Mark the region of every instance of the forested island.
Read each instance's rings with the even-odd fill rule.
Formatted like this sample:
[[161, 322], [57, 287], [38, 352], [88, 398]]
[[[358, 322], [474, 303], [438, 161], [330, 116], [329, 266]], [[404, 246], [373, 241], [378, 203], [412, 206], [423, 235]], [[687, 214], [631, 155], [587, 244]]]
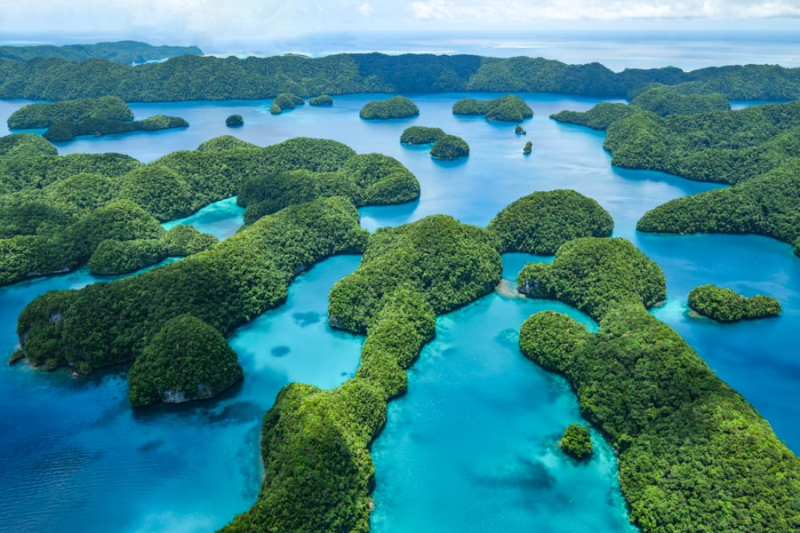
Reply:
[[134, 120], [134, 113], [123, 100], [112, 96], [105, 96], [98, 98], [85, 98], [47, 103], [41, 103], [25, 105], [11, 114], [7, 121], [8, 129], [28, 129], [49, 128], [59, 123], [70, 122], [81, 122], [91, 120], [100, 120], [126, 122]]
[[9, 129], [25, 129], [48, 128], [42, 137], [52, 142], [64, 142], [72, 140], [78, 136], [90, 135], [98, 136], [139, 131], [156, 131], [177, 128], [188, 127], [188, 123], [183, 118], [156, 115], [140, 121], [133, 121], [134, 115], [125, 102], [118, 98], [108, 96], [95, 99], [90, 98], [41, 104], [29, 104], [14, 112], [8, 119]]
[[564, 453], [573, 457], [578, 460], [582, 460], [591, 456], [593, 448], [589, 429], [579, 424], [570, 424], [566, 429], [562, 438], [558, 443], [558, 445]]
[[569, 316], [550, 311], [537, 313], [526, 321], [520, 333], [520, 348], [525, 355], [547, 369], [565, 375], [577, 393], [583, 415], [608, 438], [618, 455], [621, 490], [630, 506], [631, 520], [644, 531], [704, 531], [710, 527], [732, 532], [791, 532], [800, 527], [800, 513], [795, 506], [800, 477], [800, 461], [775, 435], [768, 423], [738, 394], [717, 377], [677, 333], [645, 311], [665, 295], [664, 276], [660, 268], [623, 239], [584, 238], [561, 246], [552, 264], [530, 264], [519, 274], [519, 290], [533, 297], [557, 299], [575, 306], [600, 321], [600, 333], [592, 334]]
[[526, 119], [533, 117], [533, 112], [529, 106], [520, 98], [514, 95], [508, 95], [503, 97], [486, 101], [482, 101], [471, 99], [462, 99], [455, 103], [453, 107], [453, 114], [460, 115], [478, 115], [483, 116], [490, 121], [521, 122]]
[[422, 54], [387, 55], [373, 54], [340, 54], [316, 58], [289, 55], [264, 58], [221, 58], [186, 55], [135, 67], [97, 59], [78, 62], [55, 58], [38, 58], [23, 62], [0, 58], [0, 99], [23, 98], [38, 100], [59, 100], [112, 95], [129, 102], [253, 99], [268, 99], [289, 92], [305, 97], [360, 93], [525, 92], [543, 92], [602, 97], [627, 98], [656, 83], [675, 87], [685, 94], [721, 94], [730, 100], [784, 100], [800, 98], [800, 70], [771, 65], [714, 67], [685, 72], [677, 68], [629, 69], [616, 73], [600, 64], [572, 65], [541, 58], [518, 57], [505, 59], [467, 55], [441, 56]]
[[282, 93], [275, 97], [270, 107], [270, 113], [274, 115], [280, 114], [284, 111], [292, 110], [299, 106], [305, 105], [305, 101], [300, 97], [291, 93]]
[[460, 137], [446, 134], [442, 129], [438, 128], [419, 126], [411, 126], [403, 131], [400, 139], [400, 143], [413, 145], [418, 144], [433, 144], [430, 154], [432, 158], [450, 160], [469, 156], [469, 147], [465, 140]]
[[777, 316], [782, 312], [780, 303], [774, 298], [763, 295], [757, 295], [750, 297], [745, 297], [728, 288], [718, 287], [714, 285], [703, 285], [693, 289], [690, 293], [688, 301], [689, 307], [699, 314], [720, 322], [733, 322], [745, 319], [752, 319]]
[[[348, 146], [332, 141], [298, 138], [263, 148], [227, 136], [208, 141], [195, 150], [175, 152], [146, 165], [120, 154], [79, 154], [60, 156], [52, 145], [40, 137], [27, 133], [0, 138], [0, 284], [7, 284], [29, 277], [72, 270], [88, 263], [103, 265], [97, 272], [109, 273], [118, 271], [118, 266], [107, 270], [109, 250], [126, 257], [115, 259], [110, 264], [144, 266], [147, 258], [155, 262], [171, 251], [184, 249], [169, 244], [159, 223], [186, 216], [213, 202], [236, 195], [246, 183], [247, 188], [240, 200], [255, 203], [246, 215], [249, 222], [286, 206], [320, 197], [346, 193], [359, 205], [396, 203], [418, 198], [419, 185], [415, 177], [395, 160], [378, 155], [357, 156]], [[295, 187], [260, 192], [258, 187], [270, 187], [274, 180], [290, 171], [307, 171], [293, 174]], [[97, 249], [105, 240], [120, 241], [150, 241], [110, 245]]]
[[325, 94], [309, 99], [309, 105], [314, 106], [333, 106], [333, 101], [332, 97], [326, 94]]
[[378, 100], [369, 102], [360, 110], [360, 118], [368, 120], [380, 120], [409, 118], [419, 115], [419, 109], [413, 101], [403, 96], [395, 96], [385, 100]]
[[234, 114], [226, 117], [226, 126], [234, 128], [236, 127], [240, 127], [244, 125], [244, 121], [242, 116], [238, 114]]
[[62, 45], [0, 46], [0, 58], [21, 61], [30, 60], [36, 58], [60, 58], [75, 61], [84, 61], [90, 59], [101, 59], [117, 63], [130, 64], [140, 64], [185, 55], [203, 55], [202, 50], [195, 46], [154, 46], [146, 43], [134, 41], [121, 41], [92, 44]]

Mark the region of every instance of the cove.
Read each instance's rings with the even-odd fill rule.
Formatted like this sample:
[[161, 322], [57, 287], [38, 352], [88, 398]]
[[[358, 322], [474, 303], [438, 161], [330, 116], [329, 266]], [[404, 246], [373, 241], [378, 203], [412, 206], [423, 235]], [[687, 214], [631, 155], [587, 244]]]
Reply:
[[[371, 517], [371, 530], [377, 533], [428, 531], [476, 531], [491, 532], [536, 530], [552, 532], [633, 532], [617, 482], [617, 468], [612, 449], [595, 430], [591, 433], [596, 452], [588, 463], [578, 463], [566, 457], [556, 445], [568, 423], [586, 423], [580, 416], [576, 398], [565, 379], [545, 371], [521, 355], [517, 339], [521, 323], [533, 313], [549, 309], [568, 314], [595, 332], [598, 327], [588, 316], [557, 302], [537, 301], [495, 292], [461, 309], [437, 319], [436, 338], [427, 345], [409, 372], [408, 393], [389, 404], [387, 425], [371, 448], [376, 470], [375, 510]], [[504, 278], [514, 280], [521, 264], [542, 259], [521, 254], [504, 255]]]
[[[331, 389], [350, 377], [356, 368], [363, 339], [330, 329], [324, 319], [331, 284], [358, 268], [358, 256], [338, 256], [322, 262], [293, 281], [285, 306], [264, 314], [234, 332], [230, 340], [245, 371], [245, 382], [210, 402], [132, 410], [126, 399], [127, 385], [123, 368], [112, 368], [76, 380], [67, 371], [47, 372], [34, 370], [22, 363], [12, 367], [0, 365], [0, 399], [6, 406], [0, 424], [3, 442], [0, 466], [0, 517], [5, 532], [50, 531], [55, 523], [60, 531], [181, 532], [206, 532], [222, 527], [237, 513], [245, 511], [254, 500], [262, 477], [259, 450], [261, 420], [281, 388], [290, 381], [300, 381]], [[16, 343], [14, 329], [18, 313], [32, 298], [48, 290], [74, 288], [105, 280], [81, 270], [66, 275], [32, 280], [0, 289], [0, 341], [6, 358]]]

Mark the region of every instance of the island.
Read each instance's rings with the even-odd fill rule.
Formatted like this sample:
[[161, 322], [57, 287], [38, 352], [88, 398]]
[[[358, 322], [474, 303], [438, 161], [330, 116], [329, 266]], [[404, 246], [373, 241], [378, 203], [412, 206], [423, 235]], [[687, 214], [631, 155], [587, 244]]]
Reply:
[[518, 125], [516, 126], [515, 127], [515, 134], [520, 135], [526, 135], [526, 130], [519, 125]]
[[16, 61], [25, 61], [36, 58], [60, 58], [75, 61], [84, 61], [90, 59], [101, 59], [117, 63], [128, 64], [140, 64], [185, 55], [202, 56], [204, 51], [195, 46], [153, 46], [144, 42], [130, 41], [120, 41], [93, 44], [61, 45], [0, 46], [0, 57]]
[[460, 115], [479, 115], [483, 116], [490, 121], [521, 122], [526, 119], [533, 117], [533, 111], [520, 97], [513, 95], [506, 96], [486, 101], [481, 101], [473, 99], [463, 99], [456, 102], [453, 107], [453, 114]]
[[[58, 58], [24, 61], [3, 61], [0, 65], [0, 99], [22, 98], [51, 101], [112, 95], [127, 101], [154, 102], [206, 100], [267, 99], [288, 92], [305, 96], [319, 94], [324, 89], [330, 95], [368, 93], [526, 92], [556, 93], [604, 98], [626, 98], [656, 84], [669, 85], [684, 94], [722, 94], [730, 100], [763, 100], [784, 101], [800, 98], [795, 70], [775, 65], [751, 65], [699, 69], [688, 73], [676, 68], [631, 69], [615, 72], [601, 64], [569, 65], [559, 61], [528, 57], [498, 58], [464, 55], [453, 56], [422, 54], [388, 55], [371, 52], [367, 54], [340, 54], [311, 58], [290, 55], [239, 60], [209, 56], [182, 55], [163, 62], [133, 67], [98, 59], [81, 62]], [[35, 67], [36, 76], [29, 75]]]
[[559, 448], [566, 454], [580, 461], [592, 456], [593, 449], [590, 432], [588, 428], [579, 424], [570, 424], [566, 429], [562, 438], [558, 443]]
[[488, 225], [488, 230], [496, 234], [499, 241], [499, 250], [503, 253], [526, 253], [538, 255], [553, 255], [563, 243], [582, 237], [610, 237], [614, 227], [614, 222], [610, 214], [594, 200], [571, 190], [556, 190], [547, 192], [536, 192], [517, 200], [502, 210], [498, 214]]
[[304, 100], [295, 94], [289, 93], [281, 93], [275, 97], [270, 107], [270, 114], [276, 115], [286, 111], [294, 109], [298, 106], [301, 106], [305, 104]]
[[100, 136], [138, 131], [144, 131], [148, 132], [188, 127], [189, 123], [184, 118], [161, 115], [154, 115], [143, 120], [128, 122], [100, 119], [91, 119], [75, 122], [58, 122], [54, 124], [43, 134], [44, 138], [51, 142], [65, 142], [70, 141], [79, 136]]
[[[317, 183], [314, 190], [303, 189], [259, 192], [260, 182], [254, 178], [239, 202], [256, 203], [247, 215], [249, 223], [279, 208], [269, 208], [269, 203], [287, 205], [324, 196], [347, 194], [360, 205], [398, 203], [419, 197], [419, 185], [415, 177], [396, 161], [377, 154], [358, 156], [346, 145], [328, 140], [297, 138], [261, 148], [228, 136], [205, 142], [198, 150], [174, 152], [145, 165], [129, 157], [116, 154], [77, 154], [58, 156], [54, 147], [41, 137], [30, 134], [18, 134], [0, 138], [0, 239], [0, 285], [55, 272], [67, 272], [87, 264], [102, 241], [150, 241], [164, 239], [164, 232], [158, 223], [184, 217], [213, 202], [238, 195], [249, 176], [260, 176], [267, 187], [285, 172], [306, 170], [323, 176], [309, 175], [307, 183], [297, 174], [295, 184]], [[129, 258], [109, 268], [106, 254], [95, 260], [100, 272], [116, 272], [119, 265], [144, 265], [145, 259], [163, 257], [163, 245], [150, 242], [146, 244], [104, 245], [116, 255], [121, 247], [127, 247], [124, 255]], [[340, 172], [343, 176], [330, 182], [325, 180]]]
[[[800, 465], [793, 453], [777, 438], [767, 421], [742, 397], [723, 382], [675, 331], [646, 311], [665, 295], [664, 275], [660, 268], [625, 240], [585, 238], [563, 244], [551, 265], [536, 263], [523, 268], [518, 281], [520, 290], [531, 296], [557, 299], [574, 306], [599, 321], [599, 332], [593, 334], [569, 316], [552, 311], [537, 312], [523, 324], [519, 340], [522, 353], [545, 369], [564, 375], [578, 395], [582, 413], [609, 441], [618, 456], [620, 487], [630, 507], [631, 521], [645, 531], [700, 531], [720, 522], [726, 532], [791, 531], [797, 516], [795, 505]], [[661, 475], [642, 465], [654, 465], [671, 475]]]
[[226, 118], [226, 127], [240, 127], [244, 125], [244, 121], [242, 116], [238, 114], [233, 114]]
[[800, 216], [800, 196], [796, 192], [800, 187], [800, 160], [787, 158], [781, 166], [762, 175], [737, 184], [730, 188], [713, 190], [672, 200], [645, 213], [637, 224], [637, 230], [645, 232], [676, 234], [707, 233], [755, 234], [768, 236], [795, 246], [795, 254], [799, 256], [797, 245], [800, 241], [800, 226], [795, 222]]
[[774, 298], [763, 295], [757, 295], [750, 297], [745, 297], [730, 289], [711, 285], [703, 285], [694, 288], [689, 295], [688, 301], [689, 307], [699, 314], [720, 322], [733, 322], [745, 319], [753, 319], [778, 316], [782, 311], [779, 301]]
[[403, 96], [395, 96], [385, 100], [377, 100], [369, 102], [360, 110], [360, 118], [367, 120], [376, 120], [399, 119], [414, 117], [419, 115], [419, 109], [413, 101]]
[[128, 122], [134, 120], [134, 114], [125, 102], [117, 97], [109, 96], [98, 98], [86, 98], [49, 103], [29, 104], [19, 109], [10, 115], [7, 121], [9, 129], [30, 129], [49, 128], [59, 123], [70, 122], [81, 122], [91, 120], [97, 120], [123, 122]]
[[501, 260], [490, 236], [481, 228], [465, 225], [448, 216], [437, 215], [395, 228], [381, 228], [371, 235], [360, 268], [334, 285], [329, 298], [329, 320], [332, 327], [367, 335], [356, 376], [331, 391], [296, 383], [285, 386], [264, 419], [262, 434], [262, 455], [266, 473], [259, 496], [250, 510], [237, 516], [222, 532], [291, 531], [369, 531], [370, 491], [374, 481], [374, 469], [368, 447], [385, 423], [387, 403], [407, 390], [406, 370], [414, 363], [423, 345], [434, 337], [436, 316], [457, 308], [491, 292], [501, 277]]
[[438, 159], [451, 160], [464, 157], [468, 157], [470, 150], [468, 144], [461, 137], [445, 134], [437, 139], [432, 148], [430, 154], [433, 158]]
[[442, 129], [433, 127], [417, 126], [410, 126], [403, 131], [400, 138], [400, 142], [404, 144], [416, 145], [419, 144], [430, 144], [434, 143], [440, 138], [447, 134]]
[[333, 101], [332, 97], [326, 94], [325, 94], [309, 99], [309, 105], [314, 106], [333, 106]]
[[532, 150], [532, 142], [528, 140], [523, 148], [523, 154], [527, 156], [531, 154]]

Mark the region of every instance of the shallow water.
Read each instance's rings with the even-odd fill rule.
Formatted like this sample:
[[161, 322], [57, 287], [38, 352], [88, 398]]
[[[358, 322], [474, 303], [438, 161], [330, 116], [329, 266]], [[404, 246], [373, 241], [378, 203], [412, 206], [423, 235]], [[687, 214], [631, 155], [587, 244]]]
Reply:
[[[636, 233], [634, 224], [645, 211], [671, 199], [717, 187], [659, 173], [614, 169], [602, 147], [603, 133], [556, 123], [547, 116], [564, 109], [585, 110], [596, 104], [597, 99], [522, 94], [537, 115], [523, 124], [528, 135], [516, 137], [513, 126], [452, 116], [451, 106], [459, 97], [497, 97], [493, 94], [412, 95], [422, 113], [414, 119], [371, 123], [358, 118], [358, 110], [377, 95], [336, 96], [333, 108], [304, 107], [275, 117], [268, 113], [268, 101], [215, 103], [133, 104], [137, 118], [160, 113], [186, 117], [192, 125], [186, 130], [82, 139], [58, 147], [61, 152], [118, 151], [149, 162], [176, 149], [193, 149], [210, 138], [228, 133], [262, 146], [301, 135], [336, 139], [362, 153], [376, 151], [396, 157], [418, 176], [423, 190], [419, 201], [399, 206], [361, 208], [362, 225], [368, 229], [409, 222], [434, 213], [448, 213], [467, 223], [485, 226], [502, 207], [533, 191], [571, 188], [596, 199], [616, 219], [615, 235], [628, 238], [666, 270], [669, 300], [653, 313], [680, 332], [719, 375], [739, 391], [762, 413], [791, 448], [800, 451], [800, 402], [796, 331], [800, 313], [800, 264], [788, 245], [756, 236], [657, 236]], [[131, 411], [124, 400], [125, 384], [121, 369], [80, 381], [60, 373], [44, 374], [23, 367], [0, 368], [0, 399], [13, 408], [0, 417], [4, 459], [0, 479], [0, 518], [10, 531], [38, 531], [58, 519], [67, 532], [95, 524], [98, 530], [145, 531], [203, 531], [222, 525], [254, 502], [259, 485], [258, 426], [282, 384], [298, 380], [332, 388], [355, 371], [362, 339], [328, 330], [325, 316], [330, 285], [357, 267], [358, 257], [345, 257], [326, 261], [298, 279], [290, 289], [289, 303], [241, 328], [230, 338], [245, 368], [245, 383], [217, 401], [176, 408]], [[564, 306], [493, 296], [438, 320], [439, 336], [411, 371], [409, 396], [391, 405], [387, 428], [375, 444], [378, 483], [374, 527], [398, 531], [418, 525], [432, 505], [437, 481], [432, 474], [412, 471], [447, 457], [449, 442], [413, 442], [401, 426], [407, 422], [430, 435], [429, 413], [461, 438], [463, 453], [442, 467], [453, 493], [443, 505], [454, 523], [485, 508], [500, 509], [503, 494], [516, 504], [502, 507], [504, 529], [529, 519], [543, 530], [587, 527], [580, 517], [592, 515], [600, 531], [617, 531], [624, 526], [624, 508], [615, 498], [611, 459], [607, 454], [585, 468], [576, 468], [551, 453], [554, 435], [578, 417], [573, 395], [496, 336], [514, 329], [534, 310]], [[686, 316], [686, 297], [693, 286], [713, 282], [752, 294], [759, 291], [780, 298], [785, 313], [779, 318], [725, 325]], [[28, 301], [45, 291], [93, 281], [88, 275], [79, 273], [28, 282], [0, 289], [0, 345], [5, 356], [13, 350], [15, 317]], [[402, 130], [411, 125], [437, 126], [468, 140], [472, 154], [466, 162], [432, 161], [424, 147], [407, 148], [398, 143]], [[182, 221], [224, 238], [236, 231], [243, 212], [228, 198]], [[551, 489], [520, 481], [523, 463], [546, 469]], [[476, 417], [473, 424], [457, 422], [461, 406], [443, 392], [457, 393], [461, 386]], [[585, 486], [596, 500], [575, 499], [563, 510], [569, 487]], [[508, 426], [498, 439], [474, 428], [502, 426], [505, 411], [508, 407]], [[233, 130], [225, 127], [224, 118], [233, 113], [243, 114], [246, 126]], [[524, 256], [505, 256], [506, 272], [516, 272], [528, 259]], [[0, 123], [24, 101], [0, 102]], [[486, 492], [486, 475], [500, 488], [496, 498]], [[509, 458], [510, 470], [498, 470], [495, 462]], [[534, 152], [525, 158], [521, 148], [530, 139]], [[459, 469], [457, 462], [475, 463], [479, 470]], [[396, 464], [387, 453], [398, 449]]]
[[[637, 530], [630, 526], [616, 479], [617, 473], [613, 451], [596, 432], [592, 435], [596, 449], [590, 461], [580, 464], [562, 454], [556, 445], [568, 423], [586, 423], [580, 418], [578, 403], [566, 380], [545, 371], [522, 356], [518, 347], [519, 328], [529, 315], [547, 309], [565, 312], [595, 332], [597, 326], [590, 318], [562, 304], [501, 295], [496, 292], [464, 308], [437, 319], [436, 339], [424, 348], [417, 363], [410, 369], [408, 393], [390, 404], [387, 426], [372, 448], [376, 470], [375, 511], [372, 516], [372, 532], [471, 531], [493, 532], [534, 530], [555, 532], [628, 532]], [[506, 278], [514, 280], [520, 266], [534, 258], [518, 254], [505, 258]]]

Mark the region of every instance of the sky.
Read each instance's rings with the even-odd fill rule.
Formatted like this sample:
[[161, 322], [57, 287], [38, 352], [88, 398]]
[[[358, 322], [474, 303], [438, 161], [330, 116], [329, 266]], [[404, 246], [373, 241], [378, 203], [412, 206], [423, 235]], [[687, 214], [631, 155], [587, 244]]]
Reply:
[[616, 0], [423, 0], [413, 1], [385, 0], [157, 0], [0, 0], [0, 40], [7, 42], [33, 42], [70, 43], [128, 39], [142, 40], [155, 44], [196, 44], [213, 53], [249, 43], [284, 42], [324, 33], [400, 32], [459, 32], [482, 31], [536, 32], [559, 31], [583, 32], [590, 31], [624, 32], [633, 29], [639, 31], [779, 31], [800, 32], [800, 0], [686, 0], [674, 2], [659, 0], [620, 1]]

